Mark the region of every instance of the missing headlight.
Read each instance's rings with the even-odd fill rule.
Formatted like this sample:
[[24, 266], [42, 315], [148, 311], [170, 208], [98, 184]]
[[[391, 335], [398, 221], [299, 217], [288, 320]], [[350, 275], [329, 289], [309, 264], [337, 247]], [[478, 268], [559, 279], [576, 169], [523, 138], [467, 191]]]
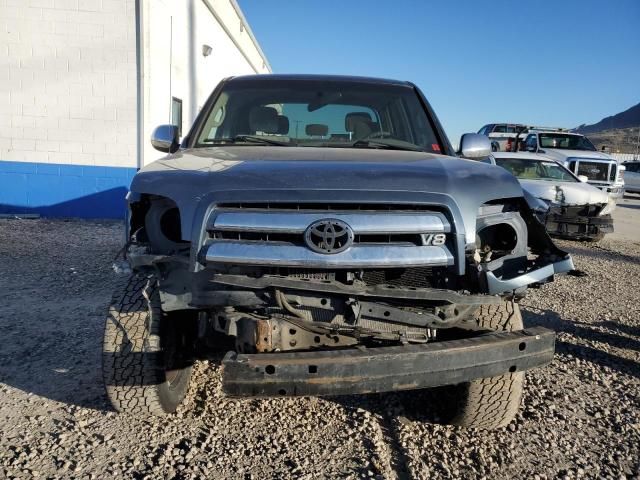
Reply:
[[476, 241], [477, 248], [483, 253], [489, 253], [495, 259], [510, 253], [516, 248], [518, 238], [515, 230], [511, 225], [504, 223], [500, 223], [487, 226], [477, 232]]

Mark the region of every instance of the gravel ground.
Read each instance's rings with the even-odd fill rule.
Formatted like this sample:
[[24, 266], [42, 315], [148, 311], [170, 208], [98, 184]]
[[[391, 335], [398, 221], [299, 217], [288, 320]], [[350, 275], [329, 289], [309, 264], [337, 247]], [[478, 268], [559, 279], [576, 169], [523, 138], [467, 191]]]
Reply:
[[589, 275], [582, 278], [564, 277], [540, 290], [533, 290], [523, 304], [526, 325], [547, 325], [558, 331], [557, 355], [551, 365], [528, 373], [524, 404], [516, 421], [507, 428], [491, 432], [467, 430], [437, 424], [436, 392], [419, 392], [325, 399], [226, 400], [220, 393], [218, 357], [198, 363], [186, 405], [177, 415], [144, 421], [113, 413], [106, 400], [101, 380], [100, 359], [103, 320], [114, 285], [119, 281], [110, 266], [124, 236], [120, 224], [103, 222], [28, 220], [0, 220], [0, 443], [0, 478], [349, 478], [640, 478], [640, 242], [605, 241], [598, 244], [562, 243], [573, 252], [577, 266]]

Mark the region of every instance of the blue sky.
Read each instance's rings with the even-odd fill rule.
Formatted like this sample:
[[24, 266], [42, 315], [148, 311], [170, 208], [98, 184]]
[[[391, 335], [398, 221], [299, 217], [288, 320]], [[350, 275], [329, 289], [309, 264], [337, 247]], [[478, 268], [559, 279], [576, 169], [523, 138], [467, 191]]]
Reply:
[[565, 0], [521, 2], [502, 0], [480, 1], [448, 1], [396, 0], [392, 2], [352, 0], [238, 0], [275, 73], [327, 73], [378, 76], [413, 81], [422, 89], [436, 111], [452, 142], [456, 143], [462, 133], [477, 130], [485, 124], [493, 122], [519, 122], [550, 126], [574, 127], [582, 123], [592, 123], [640, 103], [640, 0], [580, 1]]

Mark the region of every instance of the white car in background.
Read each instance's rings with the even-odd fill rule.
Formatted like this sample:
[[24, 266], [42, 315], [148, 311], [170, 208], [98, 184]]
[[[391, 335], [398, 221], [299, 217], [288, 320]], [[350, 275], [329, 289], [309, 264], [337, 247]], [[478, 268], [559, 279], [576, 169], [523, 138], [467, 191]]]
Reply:
[[517, 177], [523, 189], [533, 196], [543, 201], [550, 207], [544, 219], [548, 233], [555, 236], [580, 240], [601, 240], [606, 233], [613, 233], [613, 221], [611, 214], [615, 207], [615, 202], [606, 192], [587, 183], [586, 177], [579, 177], [563, 166], [554, 161], [541, 158], [537, 155], [529, 153], [494, 152], [488, 161], [504, 168]]

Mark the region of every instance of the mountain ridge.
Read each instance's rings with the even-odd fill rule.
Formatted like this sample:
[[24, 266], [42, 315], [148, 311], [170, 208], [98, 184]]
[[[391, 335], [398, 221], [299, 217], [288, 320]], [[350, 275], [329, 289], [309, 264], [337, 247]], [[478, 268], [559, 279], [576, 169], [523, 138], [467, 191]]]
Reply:
[[635, 105], [624, 111], [611, 116], [606, 117], [594, 124], [589, 125], [583, 124], [574, 129], [575, 132], [583, 134], [591, 134], [604, 131], [631, 128], [640, 126], [640, 103]]

